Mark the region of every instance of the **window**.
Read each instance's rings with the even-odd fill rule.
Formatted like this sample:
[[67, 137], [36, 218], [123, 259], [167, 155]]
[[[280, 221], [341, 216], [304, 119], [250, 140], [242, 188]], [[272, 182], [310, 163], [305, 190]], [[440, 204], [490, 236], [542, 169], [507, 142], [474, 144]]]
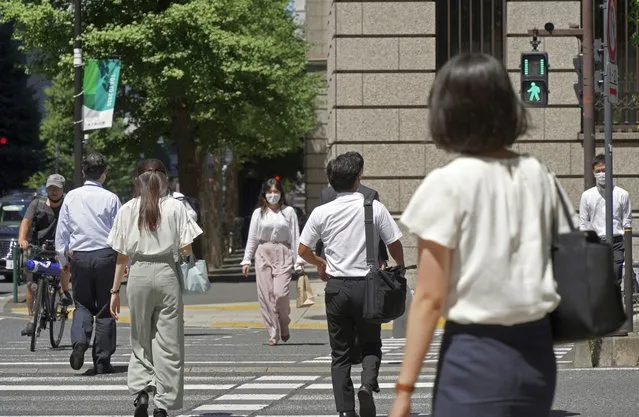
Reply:
[[[618, 40], [617, 51], [617, 62], [619, 73], [619, 103], [613, 106], [613, 123], [619, 127], [625, 126], [630, 130], [636, 130], [636, 126], [639, 121], [639, 104], [636, 99], [639, 91], [639, 56], [635, 45], [632, 40], [633, 36], [637, 30], [638, 10], [634, 0], [617, 0], [617, 36]], [[603, 39], [603, 12], [601, 8], [602, 0], [593, 0], [594, 39]], [[603, 98], [597, 94], [595, 102], [595, 123], [599, 129], [603, 129], [604, 119]], [[603, 62], [600, 67], [603, 69]]]
[[436, 0], [436, 64], [438, 69], [452, 57], [463, 52], [483, 52], [493, 55], [502, 61], [504, 53], [504, 26], [505, 0]]

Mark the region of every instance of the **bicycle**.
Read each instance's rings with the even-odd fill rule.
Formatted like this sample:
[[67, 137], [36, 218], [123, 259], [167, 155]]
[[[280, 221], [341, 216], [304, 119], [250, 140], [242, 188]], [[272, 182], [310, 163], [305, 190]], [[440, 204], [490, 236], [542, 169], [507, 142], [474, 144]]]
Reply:
[[25, 261], [22, 266], [34, 273], [34, 283], [37, 279], [37, 289], [34, 297], [33, 314], [33, 329], [30, 342], [30, 351], [35, 351], [36, 343], [41, 331], [46, 329], [48, 323], [49, 327], [50, 344], [54, 348], [59, 348], [68, 315], [68, 307], [62, 304], [60, 297], [60, 275], [59, 265], [55, 259], [55, 251], [49, 242], [39, 246], [29, 245], [30, 256], [24, 257]]

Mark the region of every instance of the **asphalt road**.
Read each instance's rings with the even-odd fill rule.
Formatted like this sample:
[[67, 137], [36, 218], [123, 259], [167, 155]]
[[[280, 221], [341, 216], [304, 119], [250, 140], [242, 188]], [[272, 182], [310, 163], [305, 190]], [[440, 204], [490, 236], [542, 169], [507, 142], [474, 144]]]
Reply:
[[[184, 409], [172, 412], [172, 416], [317, 416], [335, 415], [330, 380], [330, 352], [326, 330], [296, 330], [288, 343], [272, 347], [266, 346], [266, 333], [260, 329], [210, 329], [188, 328], [186, 332], [186, 391]], [[29, 352], [27, 339], [18, 336], [25, 319], [3, 313], [0, 317], [0, 416], [132, 416], [132, 398], [126, 390], [126, 369], [130, 350], [128, 345], [129, 329], [124, 325], [118, 326], [118, 348], [113, 360], [117, 373], [109, 375], [87, 376], [88, 364], [81, 371], [73, 371], [67, 363], [70, 350], [68, 335], [63, 339], [63, 348], [54, 350], [49, 347], [47, 337], [40, 337], [36, 353]], [[559, 383], [552, 417], [575, 416], [600, 417], [637, 415], [639, 410], [636, 400], [636, 387], [639, 380], [639, 370], [579, 370], [561, 369], [559, 375]], [[380, 374], [381, 393], [376, 395], [379, 416], [387, 414], [393, 398], [392, 388], [402, 357], [403, 339], [390, 339], [390, 332], [384, 331], [384, 361]], [[437, 358], [435, 347], [427, 359], [414, 400], [414, 415], [429, 416], [432, 389]], [[358, 385], [358, 367], [354, 367], [354, 384]]]

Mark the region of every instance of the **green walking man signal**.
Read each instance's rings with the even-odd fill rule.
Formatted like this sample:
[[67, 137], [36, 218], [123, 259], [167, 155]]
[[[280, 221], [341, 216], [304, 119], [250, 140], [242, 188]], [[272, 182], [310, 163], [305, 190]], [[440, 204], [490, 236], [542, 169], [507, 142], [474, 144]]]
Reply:
[[546, 52], [534, 51], [529, 52], [525, 52], [521, 54], [521, 65], [520, 69], [521, 83], [521, 99], [524, 104], [531, 106], [546, 106], [548, 103], [548, 55]]

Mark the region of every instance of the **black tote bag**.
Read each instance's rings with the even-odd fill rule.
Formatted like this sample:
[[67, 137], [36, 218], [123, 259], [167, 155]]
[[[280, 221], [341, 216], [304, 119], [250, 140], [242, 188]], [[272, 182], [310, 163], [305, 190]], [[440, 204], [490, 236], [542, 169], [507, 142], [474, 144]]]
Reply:
[[557, 231], [559, 222], [555, 219], [552, 252], [553, 270], [558, 292], [561, 297], [560, 305], [550, 314], [554, 342], [568, 342], [591, 339], [605, 336], [621, 328], [626, 319], [619, 287], [616, 284], [612, 246], [602, 242], [594, 231], [581, 231], [575, 228], [568, 205], [557, 181], [553, 176], [556, 195], [571, 228], [570, 232], [561, 234]]
[[404, 276], [405, 268], [399, 267], [393, 267], [382, 270], [377, 263], [375, 255], [375, 248], [372, 200], [365, 200], [364, 204], [365, 214], [366, 254], [369, 271], [365, 278], [365, 291], [363, 307], [363, 320], [369, 323], [378, 324], [390, 322], [404, 314], [406, 305], [407, 281]]

